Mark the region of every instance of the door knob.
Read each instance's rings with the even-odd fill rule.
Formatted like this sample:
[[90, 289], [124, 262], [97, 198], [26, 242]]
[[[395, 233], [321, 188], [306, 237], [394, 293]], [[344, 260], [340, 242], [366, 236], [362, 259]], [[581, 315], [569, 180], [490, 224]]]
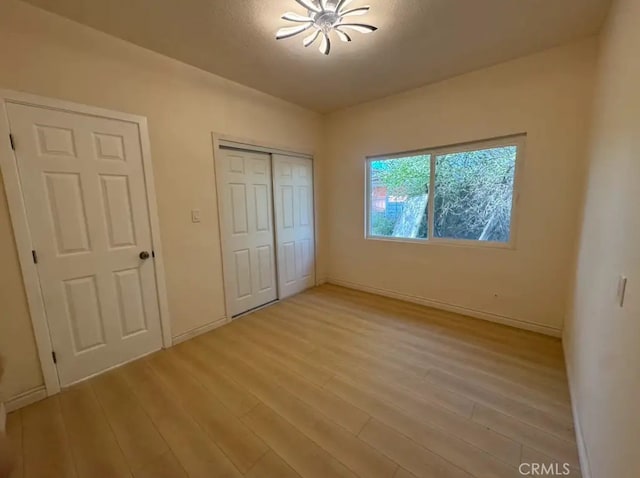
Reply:
[[140, 259], [145, 260], [147, 260], [150, 256], [149, 252], [145, 251], [141, 251], [139, 255]]

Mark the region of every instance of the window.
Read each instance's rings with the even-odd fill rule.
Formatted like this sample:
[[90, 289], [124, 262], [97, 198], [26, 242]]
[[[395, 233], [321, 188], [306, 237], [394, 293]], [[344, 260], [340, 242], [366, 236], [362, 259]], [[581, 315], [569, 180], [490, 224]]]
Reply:
[[470, 242], [504, 245], [511, 243], [516, 168], [523, 143], [524, 135], [496, 141], [490, 141], [457, 147], [428, 150], [418, 153], [369, 159], [367, 171], [368, 185], [368, 200], [367, 237], [375, 239]]

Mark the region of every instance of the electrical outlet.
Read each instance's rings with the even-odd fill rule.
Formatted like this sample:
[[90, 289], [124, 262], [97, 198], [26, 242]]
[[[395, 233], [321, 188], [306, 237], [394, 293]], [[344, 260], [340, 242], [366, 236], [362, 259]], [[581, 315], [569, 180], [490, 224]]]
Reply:
[[619, 277], [617, 291], [617, 302], [620, 307], [623, 307], [624, 305], [626, 291], [627, 281], [627, 277], [626, 277], [622, 275]]
[[201, 211], [198, 209], [193, 209], [191, 212], [191, 217], [192, 223], [200, 223], [201, 221]]

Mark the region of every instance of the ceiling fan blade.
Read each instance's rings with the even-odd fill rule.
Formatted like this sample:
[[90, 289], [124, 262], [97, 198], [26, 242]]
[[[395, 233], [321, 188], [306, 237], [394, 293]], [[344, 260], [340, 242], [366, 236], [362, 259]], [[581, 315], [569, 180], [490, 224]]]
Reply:
[[306, 16], [291, 12], [286, 12], [282, 17], [282, 19], [294, 22], [303, 23], [312, 22], [315, 21], [311, 18]]
[[329, 55], [331, 48], [331, 42], [329, 37], [328, 34], [327, 34], [323, 32], [323, 35], [321, 44], [319, 48], [319, 51], [325, 55]]
[[346, 33], [342, 31], [337, 27], [335, 29], [336, 35], [344, 42], [351, 42], [352, 40], [350, 36]]
[[314, 0], [295, 0], [296, 2], [308, 10], [318, 13], [322, 13], [322, 9], [318, 6]]
[[321, 30], [316, 30], [315, 32], [307, 37], [303, 40], [303, 46], [308, 47], [314, 43], [317, 39], [321, 33]]
[[328, 9], [328, 0], [320, 0], [320, 6], [323, 11], [329, 10]]
[[312, 26], [312, 22], [307, 24], [293, 27], [286, 27], [282, 28], [278, 31], [276, 35], [276, 39], [279, 40], [283, 39], [290, 38], [303, 32], [310, 28]]
[[351, 16], [362, 15], [366, 14], [370, 9], [370, 6], [364, 6], [366, 7], [361, 7], [345, 11], [340, 13], [340, 16], [343, 17]]
[[353, 0], [339, 0], [336, 6], [336, 7], [335, 11], [339, 13], [342, 9], [346, 8]]
[[346, 28], [354, 30], [361, 33], [368, 33], [375, 32], [378, 28], [370, 25], [364, 24], [354, 24], [342, 23], [338, 26], [341, 28]]

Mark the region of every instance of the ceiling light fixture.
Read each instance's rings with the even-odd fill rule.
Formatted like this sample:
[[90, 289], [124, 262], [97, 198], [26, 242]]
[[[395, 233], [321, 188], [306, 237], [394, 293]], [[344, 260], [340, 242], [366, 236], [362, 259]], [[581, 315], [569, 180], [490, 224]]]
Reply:
[[362, 33], [372, 33], [378, 28], [367, 24], [351, 22], [349, 17], [364, 15], [370, 10], [369, 6], [347, 9], [353, 0], [294, 0], [308, 11], [306, 16], [291, 12], [283, 14], [282, 19], [299, 24], [296, 26], [284, 27], [279, 30], [276, 35], [277, 40], [287, 39], [308, 31], [312, 30], [311, 34], [303, 39], [303, 46], [308, 47], [321, 38], [319, 49], [322, 54], [329, 55], [331, 48], [331, 32], [334, 32], [341, 41], [350, 42], [351, 38], [347, 31], [351, 30]]

